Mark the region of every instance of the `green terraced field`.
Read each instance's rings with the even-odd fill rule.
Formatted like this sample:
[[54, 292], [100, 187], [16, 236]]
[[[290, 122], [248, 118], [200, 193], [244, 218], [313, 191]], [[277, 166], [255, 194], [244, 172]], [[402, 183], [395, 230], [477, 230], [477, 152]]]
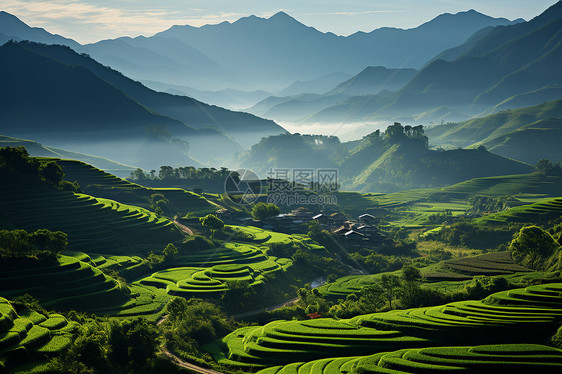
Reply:
[[545, 222], [562, 216], [562, 197], [557, 198], [544, 199], [531, 204], [512, 208], [501, 212], [488, 215], [477, 220], [478, 223], [483, 225], [497, 223], [507, 223], [511, 222], [526, 223], [532, 222], [533, 223]]
[[119, 284], [112, 278], [107, 276], [94, 266], [96, 264], [86, 255], [79, 256], [82, 261], [76, 258], [63, 255], [51, 259], [22, 263], [18, 263], [16, 267], [5, 263], [0, 269], [0, 296], [11, 298], [29, 293], [38, 299], [44, 307], [60, 310], [67, 310], [74, 309], [91, 313], [122, 316], [152, 315], [153, 320], [160, 313], [164, 305], [170, 298], [165, 292], [148, 288], [141, 285], [132, 285], [130, 294], [125, 293], [119, 288]]
[[276, 321], [263, 326], [250, 326], [237, 330], [214, 344], [206, 347], [219, 363], [246, 368], [260, 368], [330, 357], [366, 355], [408, 348], [421, 348], [433, 346], [459, 346], [481, 344], [538, 343], [551, 336], [562, 319], [562, 282], [496, 293], [483, 300], [455, 302], [440, 306], [401, 310], [359, 316], [345, 320], [319, 319], [304, 321]]
[[418, 189], [386, 194], [362, 194], [354, 192], [341, 192], [337, 194], [338, 205], [350, 216], [356, 216], [363, 213], [371, 213], [377, 216], [381, 211], [385, 212], [392, 211], [399, 215], [392, 218], [391, 224], [415, 228], [426, 225], [429, 215], [449, 210], [453, 216], [463, 214], [470, 206], [468, 198], [473, 195], [499, 196], [512, 195], [525, 204], [534, 202], [541, 198], [553, 198], [562, 196], [562, 176], [546, 176], [536, 173], [531, 174], [513, 175], [477, 178], [446, 187]]
[[484, 275], [488, 276], [513, 274], [519, 272], [530, 272], [531, 270], [516, 264], [511, 257], [510, 252], [506, 251], [502, 252], [494, 252], [472, 257], [466, 257], [458, 259], [445, 261], [440, 266], [439, 272], [435, 273], [430, 273], [424, 274], [427, 279], [432, 281], [441, 280], [460, 280], [464, 275], [464, 279], [468, 279], [478, 275]]
[[167, 243], [180, 240], [184, 236], [169, 219], [161, 218], [144, 208], [122, 204], [112, 200], [97, 198], [88, 195], [45, 188], [14, 188], [0, 190], [0, 216], [14, 227], [33, 231], [41, 228], [68, 233], [69, 239], [69, 249], [74, 249], [97, 253], [143, 253], [149, 250], [161, 251]]
[[163, 289], [170, 295], [185, 296], [201, 296], [214, 294], [228, 290], [228, 281], [248, 281], [252, 287], [261, 286], [264, 282], [263, 275], [272, 272], [286, 270], [291, 264], [291, 260], [266, 255], [266, 248], [247, 244], [230, 242], [232, 243], [225, 243], [223, 247], [199, 251], [194, 254], [179, 256], [176, 261], [187, 266], [159, 271], [139, 281], [141, 285]]
[[76, 322], [69, 322], [62, 316], [58, 314], [45, 315], [26, 309], [17, 311], [7, 299], [0, 297], [0, 373], [16, 370], [30, 361], [45, 362], [48, 358], [61, 352], [71, 343], [72, 331], [79, 326]]
[[305, 362], [298, 362], [283, 366], [272, 367], [261, 370], [257, 374], [334, 374], [355, 372], [360, 373], [386, 373], [405, 374], [443, 372], [483, 373], [526, 373], [530, 372], [551, 373], [559, 373], [562, 369], [562, 351], [548, 346], [532, 344], [504, 344], [502, 345], [482, 345], [471, 347], [437, 347], [414, 349], [403, 349], [391, 352], [383, 352], [367, 356], [330, 358]]
[[149, 207], [148, 199], [152, 194], [161, 193], [170, 201], [170, 205], [174, 211], [182, 215], [188, 212], [201, 216], [216, 211], [218, 207], [200, 195], [178, 188], [148, 188], [117, 177], [104, 171], [80, 161], [54, 159], [62, 167], [65, 174], [65, 179], [71, 181], [77, 181], [83, 190], [87, 193], [94, 196], [116, 200], [123, 203]]
[[[515, 263], [511, 258], [509, 252], [492, 252], [482, 255], [446, 261], [438, 265], [434, 265], [427, 268], [421, 269], [422, 274], [429, 282], [450, 281], [458, 281], [469, 280], [478, 275], [494, 276], [495, 275], [509, 275], [519, 273], [527, 273], [531, 271]], [[358, 275], [342, 277], [333, 282], [319, 287], [319, 291], [326, 297], [341, 298], [353, 293], [359, 293], [364, 286], [374, 283], [380, 278], [381, 274], [375, 274], [371, 275]]]

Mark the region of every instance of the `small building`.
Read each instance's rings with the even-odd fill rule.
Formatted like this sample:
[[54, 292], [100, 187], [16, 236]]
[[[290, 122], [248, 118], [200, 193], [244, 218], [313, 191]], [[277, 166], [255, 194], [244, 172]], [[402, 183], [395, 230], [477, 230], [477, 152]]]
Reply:
[[331, 213], [330, 217], [335, 225], [340, 225], [347, 221], [347, 217], [342, 213], [341, 212], [337, 212], [332, 214]]
[[372, 225], [377, 223], [378, 221], [378, 219], [372, 215], [370, 214], [363, 214], [359, 216], [358, 219], [361, 223], [368, 225]]
[[339, 235], [343, 235], [349, 231], [350, 231], [349, 229], [343, 226], [341, 226], [332, 231], [333, 234]]
[[352, 230], [359, 226], [356, 222], [348, 220], [344, 222], [343, 221], [343, 226], [347, 228], [349, 229], [347, 230]]
[[326, 226], [330, 225], [332, 221], [330, 217], [323, 214], [318, 214], [314, 216], [313, 215], [312, 220], [317, 220], [320, 225]]
[[313, 212], [303, 207], [299, 207], [299, 208], [292, 210], [288, 215], [293, 217], [294, 219], [298, 219], [307, 222], [313, 219], [313, 218], [316, 214]]
[[357, 231], [353, 230], [348, 230], [344, 235], [344, 236], [346, 239], [347, 240], [363, 240], [365, 236], [365, 235]]

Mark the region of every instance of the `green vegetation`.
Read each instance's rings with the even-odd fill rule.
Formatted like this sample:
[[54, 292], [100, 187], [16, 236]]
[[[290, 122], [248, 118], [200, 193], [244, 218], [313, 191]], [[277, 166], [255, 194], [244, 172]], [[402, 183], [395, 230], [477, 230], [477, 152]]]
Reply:
[[368, 372], [373, 373], [390, 373], [401, 374], [425, 372], [450, 372], [459, 371], [485, 373], [497, 372], [499, 368], [513, 372], [524, 372], [538, 370], [542, 373], [557, 373], [562, 367], [562, 351], [548, 346], [533, 344], [501, 344], [499, 345], [482, 345], [470, 347], [435, 347], [415, 349], [404, 349], [391, 352], [385, 352], [367, 356], [330, 358], [306, 362], [298, 362], [282, 366], [273, 367], [261, 370], [258, 374], [270, 374], [285, 373], [289, 371], [305, 374], [322, 373], [328, 374], [349, 372], [356, 373]]
[[272, 136], [263, 139], [242, 156], [241, 163], [255, 170], [265, 172], [271, 168], [295, 168], [300, 167], [339, 168], [338, 183], [345, 190], [390, 192], [423, 187], [435, 187], [447, 185], [478, 177], [527, 173], [533, 170], [532, 166], [490, 153], [484, 148], [465, 150], [436, 151], [428, 149], [428, 139], [422, 126], [403, 126], [399, 123], [388, 126], [384, 133], [377, 131], [366, 136], [358, 142], [342, 143], [334, 137], [303, 135], [297, 134]]
[[391, 311], [360, 316], [345, 320], [317, 319], [306, 321], [276, 321], [263, 326], [244, 327], [227, 336], [215, 347], [207, 347], [214, 355], [218, 362], [239, 367], [256, 368], [327, 357], [371, 354], [399, 349], [449, 345], [459, 346], [477, 344], [517, 343], [524, 335], [525, 343], [540, 342], [551, 336], [560, 322], [562, 306], [562, 283], [535, 286], [496, 293], [481, 301], [467, 301], [455, 302], [440, 306]]
[[43, 363], [50, 357], [63, 353], [71, 344], [73, 332], [79, 328], [79, 324], [68, 320], [60, 314], [48, 313], [43, 310], [37, 311], [28, 308], [27, 304], [19, 302], [11, 302], [4, 298], [0, 298], [0, 363], [0, 372], [7, 370], [14, 370], [31, 361], [36, 361], [36, 365]]
[[156, 208], [153, 196], [156, 194], [163, 197], [159, 200], [167, 200], [166, 206], [167, 211], [159, 211], [158, 214], [166, 214], [183, 216], [189, 212], [192, 214], [199, 214], [203, 215], [215, 211], [216, 207], [200, 195], [178, 188], [148, 188], [117, 177], [85, 163], [73, 160], [66, 160], [54, 159], [64, 171], [65, 179], [78, 182], [84, 192], [93, 196], [116, 200], [122, 203], [139, 206], [152, 209], [154, 212]]
[[259, 202], [253, 206], [251, 211], [252, 217], [256, 220], [264, 220], [276, 216], [281, 213], [280, 208], [276, 205], [272, 203], [267, 203]]
[[25, 230], [0, 230], [0, 254], [12, 257], [38, 256], [49, 255], [55, 255], [59, 252], [64, 250], [68, 243], [66, 234], [60, 231], [54, 232], [45, 229], [41, 229], [28, 234]]
[[511, 110], [503, 110], [498, 113], [457, 123], [451, 123], [431, 128], [428, 132], [433, 142], [442, 146], [467, 147], [485, 146], [489, 151], [508, 157], [529, 163], [534, 164], [541, 159], [546, 158], [561, 162], [562, 158], [558, 141], [562, 133], [562, 99], [528, 107]]

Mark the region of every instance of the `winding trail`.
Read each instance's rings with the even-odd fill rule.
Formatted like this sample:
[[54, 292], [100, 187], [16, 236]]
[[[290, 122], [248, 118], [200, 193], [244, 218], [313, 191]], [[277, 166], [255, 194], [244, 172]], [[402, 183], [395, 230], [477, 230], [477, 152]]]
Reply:
[[185, 368], [197, 373], [204, 374], [224, 374], [211, 369], [201, 367], [194, 364], [192, 364], [181, 359], [169, 351], [166, 347], [162, 347], [161, 352], [163, 355], [176, 365], [180, 367]]
[[[223, 373], [210, 369], [199, 366], [188, 362], [178, 357], [169, 351], [166, 346], [162, 346], [160, 349], [161, 354], [170, 361], [176, 365], [190, 370], [197, 373], [204, 374], [223, 374]], [[165, 315], [157, 321], [157, 326], [159, 326], [167, 320], [168, 316], [169, 315]]]
[[182, 224], [176, 220], [174, 218], [173, 222], [181, 231], [191, 236], [194, 235], [192, 230], [188, 227]]

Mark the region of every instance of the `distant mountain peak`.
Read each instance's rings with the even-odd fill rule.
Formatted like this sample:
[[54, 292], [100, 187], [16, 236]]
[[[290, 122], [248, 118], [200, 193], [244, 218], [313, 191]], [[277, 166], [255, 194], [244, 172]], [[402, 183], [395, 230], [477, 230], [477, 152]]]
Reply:
[[283, 11], [280, 11], [269, 17], [270, 21], [272, 19], [293, 19], [293, 20], [295, 19], [288, 14]]

